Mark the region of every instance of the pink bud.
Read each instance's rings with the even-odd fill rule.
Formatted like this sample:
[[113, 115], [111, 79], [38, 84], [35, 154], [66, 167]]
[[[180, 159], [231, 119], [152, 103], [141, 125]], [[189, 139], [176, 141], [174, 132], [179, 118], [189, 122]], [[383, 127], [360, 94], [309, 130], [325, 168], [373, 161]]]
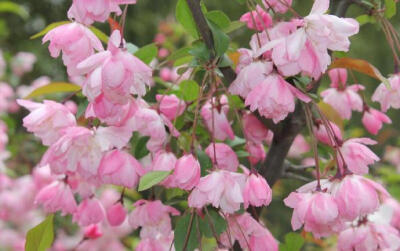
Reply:
[[263, 144], [259, 143], [258, 144], [250, 142], [247, 142], [246, 147], [245, 145], [247, 152], [248, 150], [249, 155], [248, 159], [252, 165], [255, 165], [261, 161], [264, 161], [266, 154]]
[[254, 11], [248, 12], [241, 16], [240, 21], [241, 22], [246, 23], [249, 29], [253, 29], [258, 31], [262, 31], [268, 28], [272, 25], [272, 19], [270, 15], [266, 12], [265, 13], [264, 9], [259, 6], [257, 6], [256, 11]]
[[342, 87], [343, 89], [346, 85], [347, 81], [347, 70], [344, 68], [337, 68], [330, 70], [328, 73], [331, 80], [331, 86], [337, 88]]
[[85, 226], [84, 233], [85, 238], [92, 239], [96, 239], [102, 236], [103, 234], [101, 230], [99, 225], [98, 224], [94, 224], [86, 227]]
[[159, 103], [159, 108], [160, 112], [164, 115], [171, 121], [175, 120], [174, 119], [182, 114], [186, 108], [186, 105], [184, 101], [179, 99], [174, 95], [156, 95], [156, 98]]
[[126, 216], [126, 212], [122, 204], [120, 203], [116, 203], [108, 208], [107, 211], [107, 219], [110, 225], [114, 227], [119, 226], [125, 221]]
[[102, 205], [98, 199], [94, 198], [90, 199], [86, 199], [82, 201], [79, 205], [77, 210], [74, 214], [73, 217], [73, 221], [78, 223], [81, 226], [88, 226], [92, 224], [96, 224], [101, 222], [104, 218], [105, 214], [104, 209]]
[[316, 126], [314, 126], [313, 130], [315, 135], [319, 141], [323, 143], [331, 146], [335, 145], [335, 140], [331, 137], [335, 137], [337, 138], [339, 144], [342, 140], [342, 134], [340, 129], [335, 123], [331, 122], [329, 122], [329, 128], [326, 128], [325, 124], [319, 121], [318, 121]]
[[189, 154], [185, 155], [177, 160], [174, 172], [172, 175], [174, 184], [179, 188], [186, 190], [190, 190], [195, 186], [198, 184], [200, 177], [200, 172], [201, 170], [199, 162], [195, 159], [193, 155]]
[[235, 152], [227, 145], [223, 143], [214, 143], [216, 144], [211, 143], [206, 149], [205, 152], [217, 166], [218, 168], [234, 172], [236, 171], [239, 165], [239, 161], [237, 156]]

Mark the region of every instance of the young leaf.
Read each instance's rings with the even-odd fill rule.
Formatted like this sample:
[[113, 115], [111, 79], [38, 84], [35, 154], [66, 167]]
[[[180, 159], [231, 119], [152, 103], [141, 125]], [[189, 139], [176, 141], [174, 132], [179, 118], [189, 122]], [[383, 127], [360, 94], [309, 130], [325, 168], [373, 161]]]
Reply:
[[190, 102], [194, 101], [198, 98], [200, 90], [200, 88], [198, 84], [195, 81], [191, 80], [184, 80], [186, 81], [182, 81], [179, 86], [182, 96], [185, 101]]
[[143, 176], [142, 176], [140, 180], [139, 185], [138, 191], [143, 191], [148, 189], [156, 185], [164, 180], [171, 172], [169, 171], [153, 171], [148, 173], [147, 173]]
[[146, 156], [149, 152], [146, 146], [147, 143], [150, 138], [148, 137], [141, 137], [138, 141], [135, 147], [135, 150], [134, 154], [135, 158], [140, 159]]
[[[196, 219], [194, 214], [192, 221], [192, 226], [190, 230], [190, 235], [188, 236], [189, 227], [192, 215], [190, 213], [179, 218], [176, 224], [174, 231], [174, 243], [176, 251], [193, 251], [198, 246], [197, 235], [197, 226]], [[186, 249], [184, 249], [184, 245], [186, 241], [187, 243]], [[187, 240], [185, 239], [188, 238]]]
[[29, 13], [28, 12], [25, 8], [20, 5], [10, 1], [1, 1], [0, 4], [0, 12], [7, 12], [15, 14], [20, 16], [21, 18], [26, 19], [29, 17]]
[[213, 21], [209, 20], [208, 23], [213, 35], [214, 41], [215, 53], [216, 51], [217, 56], [221, 56], [227, 51], [229, 47], [230, 39], [221, 29], [218, 25], [216, 25]]
[[187, 0], [178, 0], [178, 2], [176, 6], [176, 16], [177, 20], [185, 29], [188, 33], [192, 35], [195, 39], [199, 39], [199, 37], [196, 24], [193, 17], [190, 9], [186, 1]]
[[208, 155], [203, 151], [199, 149], [195, 152], [197, 153], [197, 157], [199, 161], [201, 168], [201, 175], [203, 176], [207, 174], [207, 170], [211, 169], [212, 167], [212, 162]]
[[69, 92], [76, 92], [80, 90], [82, 88], [79, 86], [71, 83], [59, 82], [54, 82], [47, 85], [38, 88], [31, 92], [25, 99], [28, 99], [48, 94], [60, 93]]
[[50, 248], [54, 238], [53, 223], [54, 215], [52, 214], [48, 216], [47, 217], [47, 218], [38, 225], [28, 231], [26, 238], [25, 249], [27, 251], [44, 251]]
[[222, 29], [226, 29], [230, 26], [231, 22], [231, 21], [227, 15], [223, 12], [222, 11], [214, 10], [215, 11], [210, 11], [206, 13], [205, 14], [206, 18], [211, 21], [217, 25]]
[[153, 43], [142, 47], [138, 50], [136, 51], [134, 55], [140, 59], [145, 63], [148, 64], [157, 56], [158, 50], [155, 44]]
[[57, 22], [50, 24], [47, 26], [41, 31], [37, 33], [30, 37], [30, 39], [35, 39], [41, 37], [45, 35], [51, 30], [59, 26], [70, 23], [70, 21], [59, 21], [61, 22]]
[[303, 238], [300, 234], [296, 233], [289, 233], [285, 235], [285, 243], [280, 245], [280, 251], [296, 251], [301, 250], [301, 249], [305, 242]]
[[385, 17], [389, 19], [393, 17], [396, 13], [396, 1], [394, 0], [385, 0], [385, 11], [384, 13]]
[[99, 39], [100, 40], [105, 43], [108, 43], [109, 37], [99, 29], [93, 26], [90, 26], [89, 28]]
[[86, 99], [78, 105], [77, 114], [76, 112], [76, 117], [79, 118], [84, 114], [87, 108], [88, 104], [88, 100]]

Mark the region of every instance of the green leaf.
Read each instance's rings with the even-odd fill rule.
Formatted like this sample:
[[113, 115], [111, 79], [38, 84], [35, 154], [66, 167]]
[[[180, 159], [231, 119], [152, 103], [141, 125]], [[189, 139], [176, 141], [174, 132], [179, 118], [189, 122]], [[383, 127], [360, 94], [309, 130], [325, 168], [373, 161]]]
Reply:
[[201, 232], [205, 237], [210, 238], [214, 237], [212, 231], [210, 224], [210, 220], [213, 224], [214, 228], [217, 235], [221, 234], [226, 230], [227, 226], [225, 219], [217, 212], [213, 210], [208, 209], [208, 211], [210, 216], [209, 218], [206, 214], [203, 219], [199, 219], [199, 227]]
[[44, 251], [50, 248], [52, 244], [54, 238], [53, 223], [54, 215], [52, 214], [48, 216], [47, 217], [47, 218], [38, 225], [28, 231], [26, 238], [25, 249], [27, 251]]
[[77, 114], [76, 112], [76, 117], [79, 118], [84, 114], [87, 108], [88, 104], [88, 100], [86, 99], [78, 105]]
[[218, 57], [223, 55], [227, 50], [229, 48], [229, 44], [230, 40], [229, 36], [224, 33], [213, 21], [209, 20], [208, 19], [208, 23], [213, 35], [214, 41], [214, 45], [216, 54]]
[[233, 148], [233, 147], [241, 145], [244, 145], [246, 142], [246, 140], [237, 136], [234, 136], [236, 137], [232, 140], [228, 140], [226, 141], [227, 145], [228, 145]]
[[182, 95], [182, 97], [185, 101], [190, 102], [194, 101], [198, 98], [200, 90], [200, 88], [198, 84], [193, 80], [185, 80], [181, 82], [179, 86], [180, 87], [180, 91]]
[[280, 245], [280, 251], [297, 251], [301, 249], [305, 242], [303, 238], [300, 234], [291, 232], [285, 235], [285, 243]]
[[176, 224], [174, 231], [174, 244], [176, 251], [193, 251], [198, 246], [197, 235], [197, 222], [195, 218], [193, 218], [192, 225], [192, 226], [189, 237], [188, 236], [187, 246], [185, 250], [183, 249], [188, 231], [190, 229], [188, 229], [190, 224], [191, 214], [187, 214], [179, 218]]
[[231, 21], [227, 15], [223, 12], [218, 10], [213, 10], [215, 11], [212, 11], [205, 13], [206, 18], [211, 21], [217, 25], [222, 29], [226, 29], [230, 26], [231, 22]]
[[201, 168], [201, 175], [204, 176], [207, 174], [207, 170], [208, 170], [212, 168], [212, 162], [208, 155], [203, 151], [199, 149], [196, 151], [197, 157], [198, 158]]
[[365, 15], [361, 15], [356, 18], [356, 20], [360, 23], [358, 24], [363, 25], [369, 23], [376, 23], [376, 20], [374, 16], [369, 16], [371, 15], [363, 14]]
[[393, 17], [396, 13], [396, 4], [395, 0], [385, 0], [385, 11], [384, 13], [385, 17], [389, 19]]
[[20, 16], [21, 18], [26, 19], [29, 17], [29, 13], [28, 12], [25, 8], [20, 5], [10, 1], [1, 1], [0, 4], [0, 12], [6, 12], [15, 14]]
[[167, 57], [167, 61], [173, 61], [181, 58], [186, 57], [190, 55], [189, 52], [192, 49], [189, 47], [186, 47], [182, 48], [178, 50], [177, 50], [172, 53]]
[[155, 44], [153, 43], [142, 47], [138, 50], [136, 52], [134, 55], [140, 59], [145, 63], [148, 64], [157, 56], [158, 50]]
[[90, 26], [89, 28], [99, 39], [100, 40], [105, 43], [108, 43], [109, 37], [103, 32], [99, 29], [93, 26]]
[[41, 31], [30, 37], [30, 39], [35, 39], [41, 37], [45, 35], [51, 30], [59, 26], [70, 23], [70, 21], [61, 21], [59, 22], [55, 22], [47, 26]]
[[236, 151], [236, 154], [238, 158], [242, 158], [249, 157], [250, 155], [249, 153], [245, 151], [239, 150], [240, 151]]
[[186, 1], [187, 0], [178, 0], [178, 2], [176, 6], [176, 16], [177, 20], [185, 29], [188, 33], [192, 35], [195, 39], [199, 39], [199, 37], [196, 24], [192, 15], [192, 13]]
[[143, 191], [148, 189], [156, 185], [164, 180], [172, 172], [168, 171], [153, 171], [147, 173], [143, 176], [141, 178], [139, 184], [138, 191]]
[[230, 33], [239, 29], [243, 27], [244, 25], [245, 27], [245, 23], [238, 21], [234, 21], [230, 23], [229, 27], [223, 29], [224, 32], [226, 33]]
[[60, 93], [69, 92], [77, 92], [82, 89], [81, 88], [80, 86], [70, 83], [60, 82], [54, 82], [47, 85], [38, 88], [31, 92], [25, 99], [28, 99], [48, 94]]
[[147, 137], [141, 137], [138, 141], [135, 147], [135, 150], [134, 154], [135, 158], [140, 159], [148, 155], [149, 151], [146, 146], [146, 145], [150, 138], [150, 137], [145, 136]]

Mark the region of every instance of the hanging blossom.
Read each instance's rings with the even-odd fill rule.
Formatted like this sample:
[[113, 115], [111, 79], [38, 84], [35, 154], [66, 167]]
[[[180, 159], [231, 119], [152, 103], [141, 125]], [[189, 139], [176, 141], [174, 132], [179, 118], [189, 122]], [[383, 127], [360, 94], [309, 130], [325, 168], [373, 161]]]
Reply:
[[398, 109], [400, 108], [400, 75], [396, 74], [388, 79], [389, 83], [389, 86], [385, 85], [385, 83], [381, 83], [375, 91], [372, 97], [372, 101], [379, 102], [381, 106], [381, 111], [385, 112], [391, 107]]

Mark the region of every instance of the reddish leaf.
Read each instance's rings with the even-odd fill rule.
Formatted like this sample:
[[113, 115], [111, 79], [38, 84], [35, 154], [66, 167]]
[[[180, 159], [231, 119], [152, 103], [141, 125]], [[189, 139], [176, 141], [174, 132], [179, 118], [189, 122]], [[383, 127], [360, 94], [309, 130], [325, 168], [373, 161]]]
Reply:
[[344, 68], [356, 71], [367, 75], [382, 81], [382, 82], [386, 82], [387, 80], [388, 79], [384, 78], [377, 68], [365, 60], [359, 59], [348, 58], [344, 57], [345, 58], [339, 58], [334, 61], [330, 66], [330, 69], [335, 68]]

